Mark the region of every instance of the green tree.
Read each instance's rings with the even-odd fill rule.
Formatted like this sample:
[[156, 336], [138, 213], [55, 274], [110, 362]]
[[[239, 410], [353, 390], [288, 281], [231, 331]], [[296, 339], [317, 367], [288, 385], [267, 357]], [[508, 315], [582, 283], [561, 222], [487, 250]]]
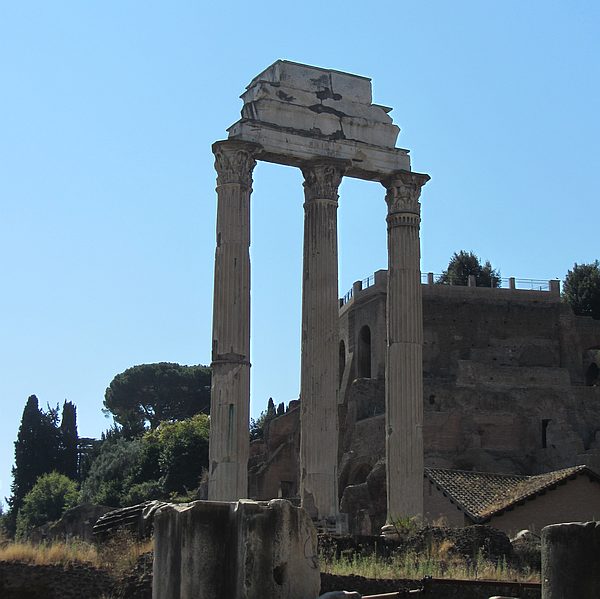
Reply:
[[203, 472], [208, 466], [209, 430], [209, 417], [204, 414], [199, 414], [185, 420], [174, 422], [164, 422], [155, 430], [147, 432], [142, 439], [142, 443], [147, 447], [152, 447], [158, 454], [158, 463], [160, 474], [160, 481], [162, 489], [165, 494], [178, 494], [190, 491], [198, 487]]
[[81, 493], [81, 501], [96, 503], [113, 507], [121, 507], [123, 497], [135, 483], [141, 482], [138, 477], [142, 454], [142, 444], [140, 440], [127, 440], [120, 438], [108, 439], [102, 444], [99, 454], [94, 460], [89, 470], [88, 475], [82, 484]]
[[79, 480], [79, 454], [76, 409], [74, 404], [65, 400], [63, 406], [59, 434], [58, 461], [58, 470], [72, 480]]
[[598, 260], [588, 264], [579, 264], [575, 263], [573, 269], [568, 271], [563, 284], [563, 300], [567, 302], [572, 308], [575, 314], [590, 316], [595, 319], [600, 319], [600, 268]]
[[58, 520], [66, 510], [77, 505], [79, 495], [76, 482], [57, 472], [52, 472], [40, 476], [34, 486], [26, 495], [18, 512], [16, 532], [18, 538], [26, 538], [33, 527]]
[[115, 422], [122, 427], [124, 435], [129, 438], [141, 436], [147, 427], [156, 428], [160, 422], [182, 420], [199, 413], [210, 413], [210, 392], [211, 380], [210, 369], [205, 366], [183, 366], [173, 363], [157, 363], [134, 366], [115, 376], [106, 391], [104, 402], [105, 409], [113, 415]]
[[[249, 434], [251, 440], [263, 439], [265, 428], [268, 422], [280, 413], [275, 407], [273, 399], [270, 396], [266, 410], [262, 411], [257, 419], [252, 418], [250, 419]], [[283, 408], [284, 404], [282, 402], [281, 406], [281, 413], [283, 413]]]
[[31, 395], [27, 400], [23, 413], [20, 426], [15, 444], [15, 464], [12, 470], [13, 481], [11, 487], [11, 496], [9, 500], [9, 512], [5, 521], [10, 534], [14, 534], [16, 525], [16, 517], [25, 497], [33, 488], [38, 478], [43, 474], [53, 471], [57, 466], [59, 439], [57, 424], [58, 419], [57, 411], [49, 408], [48, 411], [40, 410], [37, 396]]
[[155, 429], [149, 430], [139, 439], [129, 440], [113, 435], [107, 436], [82, 485], [82, 500], [117, 507], [129, 505], [150, 499], [164, 499], [170, 496], [185, 494], [197, 488], [204, 470], [208, 468], [209, 417], [203, 413], [184, 420], [174, 422], [164, 421]]
[[480, 259], [472, 252], [462, 250], [454, 253], [447, 267], [437, 279], [437, 283], [442, 284], [463, 285], [467, 285], [469, 275], [475, 275], [476, 286], [485, 287], [500, 287], [500, 272], [493, 268], [490, 262], [486, 261], [482, 266]]

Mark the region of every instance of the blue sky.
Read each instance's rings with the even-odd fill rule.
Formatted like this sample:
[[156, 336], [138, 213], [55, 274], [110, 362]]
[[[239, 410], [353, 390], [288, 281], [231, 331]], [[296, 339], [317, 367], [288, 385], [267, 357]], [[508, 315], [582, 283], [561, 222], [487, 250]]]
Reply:
[[[505, 277], [562, 278], [573, 263], [599, 259], [598, 232], [600, 105], [600, 4], [594, 1], [513, 0], [493, 1], [399, 0], [367, 4], [347, 2], [194, 2], [110, 1], [0, 2], [0, 261], [2, 276], [0, 299], [0, 498], [9, 495], [13, 445], [26, 399], [31, 393], [50, 406], [67, 399], [77, 404], [80, 435], [97, 437], [110, 423], [101, 412], [104, 391], [114, 375], [135, 364], [150, 362], [209, 363], [215, 218], [215, 181], [211, 143], [226, 136], [225, 129], [239, 118], [240, 95], [253, 76], [280, 57], [372, 77], [375, 102], [395, 107], [392, 116], [402, 130], [397, 145], [411, 150], [413, 169], [432, 175], [422, 195], [422, 271], [441, 272], [454, 250], [468, 249], [491, 261]], [[270, 396], [283, 402], [298, 397], [303, 196], [299, 171], [262, 163], [256, 168], [252, 210], [252, 412], [257, 416]], [[344, 180], [339, 209], [340, 293], [386, 264], [384, 192], [378, 184]]]

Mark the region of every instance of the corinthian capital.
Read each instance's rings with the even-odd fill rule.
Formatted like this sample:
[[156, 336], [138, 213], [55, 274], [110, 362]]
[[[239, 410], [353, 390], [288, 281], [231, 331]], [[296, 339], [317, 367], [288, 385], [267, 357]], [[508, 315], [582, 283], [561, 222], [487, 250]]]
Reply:
[[420, 215], [420, 205], [419, 200], [422, 186], [431, 178], [428, 175], [406, 171], [398, 171], [381, 183], [386, 187], [387, 191], [385, 198], [388, 206], [388, 214], [409, 213]]
[[215, 158], [215, 169], [217, 173], [217, 185], [232, 183], [237, 184], [250, 188], [252, 184], [252, 173], [256, 163], [255, 155], [260, 146], [254, 143], [231, 140], [215, 142], [212, 147]]
[[338, 200], [338, 189], [347, 167], [347, 163], [343, 161], [335, 161], [318, 161], [306, 163], [301, 167], [304, 178], [303, 186], [306, 200], [325, 199], [336, 201]]

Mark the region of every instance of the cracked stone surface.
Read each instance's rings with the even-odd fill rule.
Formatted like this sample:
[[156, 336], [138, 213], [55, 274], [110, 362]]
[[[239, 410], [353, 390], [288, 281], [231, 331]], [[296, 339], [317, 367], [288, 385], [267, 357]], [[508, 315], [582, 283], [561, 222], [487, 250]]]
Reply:
[[254, 78], [242, 96], [244, 104], [241, 113], [242, 119], [229, 128], [229, 138], [259, 143], [263, 148], [259, 156], [263, 160], [295, 166], [315, 157], [334, 158], [353, 161], [347, 175], [365, 179], [379, 180], [397, 170], [410, 170], [408, 151], [394, 147], [400, 130], [388, 113], [392, 109], [372, 103], [371, 81], [366, 77], [279, 60]]

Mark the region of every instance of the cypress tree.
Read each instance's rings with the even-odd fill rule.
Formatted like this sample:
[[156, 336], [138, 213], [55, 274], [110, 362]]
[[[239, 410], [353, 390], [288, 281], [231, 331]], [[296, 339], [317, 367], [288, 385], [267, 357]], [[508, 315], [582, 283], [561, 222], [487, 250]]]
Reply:
[[10, 509], [7, 520], [8, 531], [14, 533], [14, 527], [17, 513], [23, 502], [24, 497], [33, 487], [40, 476], [57, 468], [58, 446], [59, 441], [57, 424], [58, 416], [57, 411], [49, 408], [47, 412], [40, 410], [37, 397], [32, 394], [28, 399], [25, 406], [15, 445], [15, 464], [12, 470], [13, 479], [9, 503]]
[[78, 439], [76, 409], [74, 404], [65, 400], [63, 405], [60, 429], [60, 442], [58, 460], [58, 470], [72, 480], [79, 480], [78, 455]]

